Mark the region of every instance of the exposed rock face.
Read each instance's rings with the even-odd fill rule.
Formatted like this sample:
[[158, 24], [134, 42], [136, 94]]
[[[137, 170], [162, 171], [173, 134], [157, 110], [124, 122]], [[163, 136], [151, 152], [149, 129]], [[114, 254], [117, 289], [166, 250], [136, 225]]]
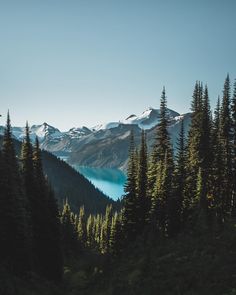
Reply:
[[[127, 164], [128, 156], [130, 131], [134, 130], [135, 142], [139, 145], [141, 138], [141, 130], [145, 128], [147, 135], [147, 143], [150, 150], [154, 142], [156, 130], [160, 117], [160, 113], [158, 109], [149, 108], [139, 116], [132, 114], [124, 120], [98, 125], [90, 129], [84, 126], [80, 128], [72, 128], [66, 132], [61, 132], [56, 128], [44, 123], [41, 125], [33, 125], [30, 129], [30, 136], [33, 141], [37, 135], [40, 142], [41, 148], [51, 152], [58, 156], [64, 156], [70, 164], [76, 164], [86, 166], [116, 168], [125, 169]], [[168, 109], [169, 123], [169, 132], [174, 148], [176, 144], [180, 128], [180, 121], [184, 120], [186, 134], [189, 128], [191, 117], [190, 113], [181, 115], [175, 111]], [[20, 127], [13, 127], [13, 135], [18, 139], [22, 140], [24, 137], [24, 128]], [[0, 134], [3, 133], [3, 127], [0, 127]]]

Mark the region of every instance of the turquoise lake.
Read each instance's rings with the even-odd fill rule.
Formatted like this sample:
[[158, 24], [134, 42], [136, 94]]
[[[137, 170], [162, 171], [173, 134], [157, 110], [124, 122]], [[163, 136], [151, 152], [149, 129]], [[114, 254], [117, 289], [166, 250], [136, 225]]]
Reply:
[[89, 180], [99, 189], [105, 194], [116, 201], [119, 197], [120, 199], [124, 193], [124, 185], [126, 180], [126, 176], [122, 171], [118, 169], [108, 168], [95, 168], [91, 167], [79, 166], [76, 165], [73, 167], [77, 170], [85, 177]]

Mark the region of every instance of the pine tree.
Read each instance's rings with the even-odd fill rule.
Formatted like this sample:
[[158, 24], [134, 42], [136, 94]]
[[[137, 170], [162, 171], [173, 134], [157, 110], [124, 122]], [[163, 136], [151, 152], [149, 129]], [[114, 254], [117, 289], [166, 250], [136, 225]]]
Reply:
[[212, 162], [210, 174], [210, 197], [208, 202], [209, 207], [214, 208], [215, 214], [214, 214], [217, 220], [218, 224], [222, 224], [223, 220], [223, 197], [222, 184], [221, 184], [223, 168], [222, 150], [222, 146], [220, 132], [220, 98], [218, 98], [217, 104], [216, 108], [214, 112], [214, 118], [212, 126], [212, 136], [211, 134], [212, 142]]
[[[164, 87], [161, 95], [160, 112], [160, 123], [158, 124], [157, 131], [156, 143], [153, 150], [152, 155], [152, 159], [149, 172], [149, 186], [154, 186], [149, 193], [151, 192], [151, 207], [149, 215], [149, 221], [152, 225], [154, 230], [157, 227], [164, 235], [167, 230], [169, 219], [169, 211], [173, 196], [173, 175], [174, 167], [172, 149], [169, 134], [167, 129], [168, 127], [168, 116], [167, 101], [166, 96], [165, 89]], [[154, 178], [155, 182], [153, 183]]]
[[147, 221], [149, 209], [150, 209], [150, 199], [148, 199], [147, 192], [147, 187], [148, 183], [147, 176], [147, 152], [146, 137], [145, 132], [146, 131], [142, 130], [142, 134], [141, 143], [138, 160], [138, 165], [137, 169], [138, 173], [137, 178], [137, 207], [138, 227], [137, 231], [141, 232]]
[[212, 160], [212, 156], [211, 133], [211, 114], [209, 102], [208, 91], [208, 89], [206, 85], [202, 102], [202, 122], [201, 137], [199, 149], [200, 166], [201, 170], [202, 177], [204, 180], [202, 183], [202, 189], [200, 201], [200, 206], [204, 213], [205, 217], [207, 217], [208, 201], [209, 188], [210, 182], [210, 177]]
[[232, 153], [231, 140], [232, 136], [231, 131], [231, 120], [230, 97], [230, 82], [229, 75], [227, 75], [224, 85], [222, 104], [221, 108], [220, 117], [220, 130], [222, 150], [223, 167], [224, 167], [222, 175], [221, 183], [222, 183], [224, 199], [223, 200], [223, 212], [225, 216], [229, 214], [231, 210], [232, 194], [232, 158], [231, 151]]
[[10, 117], [8, 111], [6, 128], [5, 128], [3, 140], [1, 161], [3, 172], [1, 182], [0, 207], [0, 246], [1, 244], [0, 261], [1, 265], [6, 267], [11, 272], [20, 275], [31, 268], [30, 245], [29, 237], [31, 237], [31, 232], [29, 226], [29, 216], [27, 210], [27, 200], [22, 190], [22, 185], [19, 173], [19, 169], [13, 143], [11, 128]]
[[57, 282], [61, 280], [62, 276], [62, 266], [63, 262], [62, 260], [61, 237], [59, 213], [54, 194], [43, 173], [42, 160], [38, 139], [36, 139], [33, 155], [33, 166], [34, 170], [31, 172], [34, 176], [34, 192], [32, 191], [30, 202], [31, 204], [31, 211], [33, 227], [33, 248], [35, 268], [37, 273], [46, 278]]
[[167, 100], [166, 96], [165, 87], [164, 87], [162, 92], [160, 106], [160, 123], [158, 124], [156, 141], [156, 145], [154, 149], [156, 149], [156, 153], [157, 161], [164, 161], [165, 157], [170, 158], [172, 157], [172, 152], [171, 147], [169, 134], [167, 129], [169, 124], [168, 117]]
[[166, 151], [166, 155], [164, 161], [159, 161], [158, 166], [157, 173], [157, 177], [152, 197], [152, 201], [150, 213], [150, 219], [154, 230], [157, 229], [164, 235], [165, 235], [171, 231], [170, 224], [170, 217], [171, 208], [173, 200], [173, 162], [168, 160], [169, 158]]
[[136, 169], [135, 154], [134, 141], [134, 137], [133, 132], [131, 132], [130, 139], [129, 161], [128, 165], [127, 176], [127, 180], [125, 186], [125, 194], [123, 202], [124, 202], [124, 212], [123, 216], [122, 225], [124, 229], [125, 237], [124, 237], [127, 242], [131, 241], [131, 239], [135, 237], [137, 230], [137, 209], [136, 186], [136, 182], [137, 178]]
[[177, 232], [180, 230], [183, 225], [184, 217], [184, 200], [185, 192], [186, 166], [186, 143], [184, 125], [184, 121], [182, 118], [181, 123], [180, 130], [178, 139], [177, 144], [176, 165], [175, 173], [174, 188], [174, 203], [172, 207], [176, 211], [171, 214], [174, 218], [175, 219], [172, 226], [174, 231]]
[[110, 253], [114, 256], [118, 256], [120, 253], [122, 249], [122, 241], [121, 222], [121, 215], [116, 212], [113, 216], [112, 219], [111, 231], [109, 244], [110, 248]]
[[170, 138], [167, 129], [169, 124], [168, 117], [167, 101], [165, 87], [163, 87], [162, 96], [161, 94], [160, 111], [160, 122], [157, 127], [157, 132], [155, 142], [151, 156], [148, 173], [148, 193], [150, 196], [153, 194], [155, 183], [156, 183], [157, 173], [158, 162], [161, 161], [163, 162], [167, 153], [167, 157], [171, 160], [172, 156], [172, 150], [170, 142]]
[[94, 237], [95, 241], [96, 247], [98, 250], [101, 249], [101, 234], [103, 219], [102, 221], [102, 216], [99, 214], [98, 213], [95, 219], [95, 239]]
[[32, 202], [34, 197], [35, 191], [34, 175], [33, 160], [33, 153], [32, 146], [30, 140], [29, 129], [28, 122], [26, 123], [25, 132], [25, 137], [22, 144], [21, 153], [21, 173], [23, 177], [23, 181], [25, 190], [26, 198]]
[[87, 220], [87, 246], [91, 248], [94, 248], [95, 244], [95, 240], [94, 225], [94, 216], [90, 214]]
[[78, 245], [77, 234], [76, 228], [74, 223], [73, 216], [72, 212], [67, 200], [66, 200], [65, 204], [64, 204], [60, 219], [61, 220], [62, 232], [62, 243], [64, 256], [65, 258], [69, 258], [76, 253]]
[[233, 193], [232, 200], [232, 212], [231, 212], [233, 217], [236, 217], [236, 81], [235, 79], [233, 95], [232, 100], [232, 108], [231, 106], [232, 112], [232, 154], [232, 195]]
[[196, 205], [196, 200], [195, 200], [197, 192], [197, 177], [201, 161], [200, 150], [202, 135], [202, 113], [203, 97], [203, 93], [202, 84], [197, 81], [194, 89], [192, 101], [192, 105], [191, 110], [192, 110], [191, 119], [191, 123], [189, 132], [188, 136], [187, 157], [187, 174], [185, 190], [186, 194], [185, 199], [185, 215], [191, 217], [192, 211]]
[[85, 206], [83, 206], [81, 207], [80, 208], [79, 216], [78, 229], [77, 227], [79, 241], [81, 242], [83, 246], [86, 246], [87, 238], [86, 220], [85, 212], [84, 207]]
[[106, 207], [106, 212], [104, 220], [102, 226], [101, 244], [101, 249], [102, 253], [109, 253], [110, 251], [110, 237], [111, 233], [112, 219], [112, 206], [110, 205]]

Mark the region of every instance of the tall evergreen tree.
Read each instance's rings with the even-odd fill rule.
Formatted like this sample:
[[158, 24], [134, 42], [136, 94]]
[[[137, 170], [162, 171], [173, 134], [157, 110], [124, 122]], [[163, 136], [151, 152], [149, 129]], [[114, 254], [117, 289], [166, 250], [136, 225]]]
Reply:
[[25, 137], [22, 144], [21, 155], [21, 172], [22, 174], [25, 191], [26, 196], [29, 201], [30, 199], [30, 202], [33, 202], [35, 191], [34, 173], [33, 162], [33, 153], [32, 146], [30, 140], [29, 129], [28, 122], [26, 123], [25, 132]]
[[177, 144], [176, 165], [175, 171], [174, 190], [174, 203], [176, 204], [172, 204], [173, 210], [176, 210], [171, 215], [175, 217], [175, 219], [172, 226], [176, 229], [174, 231], [178, 232], [183, 224], [184, 218], [184, 202], [185, 190], [186, 168], [186, 143], [184, 125], [184, 121], [182, 118], [181, 123], [181, 125], [178, 139]]
[[98, 213], [95, 219], [95, 235], [94, 240], [95, 238], [96, 247], [97, 249], [101, 249], [101, 235], [102, 225], [103, 223], [102, 216], [99, 214]]
[[197, 81], [195, 85], [194, 91], [193, 93], [191, 111], [192, 109], [191, 119], [191, 123], [189, 132], [188, 136], [187, 157], [187, 174], [185, 190], [186, 193], [185, 198], [185, 213], [191, 217], [192, 210], [196, 207], [197, 203], [196, 199], [197, 191], [197, 177], [201, 161], [200, 150], [202, 135], [202, 113], [203, 97], [203, 93], [202, 84]]
[[211, 175], [211, 190], [213, 206], [215, 209], [216, 214], [216, 218], [219, 224], [222, 224], [223, 220], [223, 192], [221, 183], [223, 170], [222, 145], [220, 131], [220, 98], [218, 98], [218, 100], [214, 115], [213, 125], [212, 132], [212, 151], [213, 157]]
[[90, 214], [87, 220], [87, 246], [91, 248], [94, 248], [95, 246], [95, 240], [94, 223], [95, 223], [94, 216]]
[[87, 228], [85, 212], [84, 207], [83, 205], [82, 207], [80, 207], [79, 217], [78, 228], [77, 227], [79, 241], [85, 246], [86, 245], [87, 237]]
[[221, 110], [220, 115], [220, 130], [223, 160], [223, 170], [221, 182], [222, 183], [224, 199], [223, 200], [223, 210], [225, 215], [229, 214], [231, 210], [232, 194], [232, 151], [231, 140], [232, 136], [231, 129], [231, 120], [230, 97], [230, 80], [228, 74], [225, 80], [223, 94]]
[[150, 196], [153, 194], [154, 188], [156, 182], [157, 174], [158, 162], [160, 161], [164, 162], [166, 154], [171, 161], [172, 157], [172, 150], [170, 142], [170, 138], [167, 130], [169, 123], [168, 116], [167, 101], [165, 87], [163, 87], [160, 104], [160, 122], [157, 127], [157, 132], [153, 149], [150, 159], [148, 174], [148, 188], [149, 186], [148, 192]]
[[27, 200], [22, 190], [22, 186], [21, 179], [19, 175], [19, 170], [13, 142], [9, 112], [8, 111], [6, 127], [4, 133], [2, 151], [2, 157], [1, 162], [3, 170], [1, 182], [0, 207], [0, 233], [1, 231], [0, 240], [1, 249], [0, 256], [0, 262], [2, 266], [7, 268], [10, 272], [15, 273], [20, 275], [31, 268], [30, 255], [30, 244], [29, 237], [32, 235], [29, 227], [29, 217], [27, 211]]
[[33, 153], [33, 163], [34, 171], [32, 171], [34, 178], [34, 191], [31, 196], [31, 212], [33, 223], [33, 245], [34, 259], [36, 270], [42, 276], [54, 281], [60, 281], [62, 277], [62, 260], [61, 237], [59, 213], [54, 194], [43, 173], [42, 160], [38, 139], [36, 137], [36, 141]]
[[232, 100], [232, 196], [232, 216], [235, 217], [236, 217], [236, 79], [234, 83], [234, 88]]
[[147, 152], [146, 135], [144, 130], [142, 130], [142, 134], [141, 143], [138, 160], [138, 165], [137, 169], [138, 173], [137, 178], [137, 207], [138, 227], [138, 231], [141, 231], [146, 223], [150, 206], [150, 199], [148, 199], [147, 188], [148, 183], [147, 176]]
[[106, 212], [102, 227], [101, 240], [101, 249], [102, 253], [109, 253], [110, 251], [110, 237], [111, 233], [112, 219], [112, 206], [107, 206], [106, 211]]
[[[149, 186], [154, 186], [151, 189], [151, 207], [149, 216], [149, 220], [155, 229], [156, 225], [162, 233], [166, 233], [169, 217], [169, 210], [171, 199], [173, 196], [173, 171], [174, 167], [172, 149], [169, 134], [167, 129], [168, 127], [168, 115], [167, 102], [165, 89], [164, 87], [161, 95], [160, 112], [160, 122], [157, 127], [157, 133], [156, 142], [152, 154], [152, 160], [150, 165], [149, 176]], [[153, 183], [154, 178], [155, 182]]]
[[109, 245], [110, 243], [110, 253], [114, 256], [118, 256], [122, 249], [122, 241], [121, 222], [121, 215], [116, 212], [113, 216], [112, 219], [111, 231]]
[[74, 223], [73, 216], [70, 206], [67, 200], [66, 201], [63, 207], [60, 220], [61, 220], [62, 230], [62, 244], [64, 256], [65, 258], [69, 258], [76, 253], [78, 245], [77, 232], [77, 230]]
[[212, 160], [212, 156], [211, 133], [212, 124], [211, 119], [211, 113], [208, 94], [208, 89], [206, 85], [204, 92], [202, 103], [202, 115], [201, 138], [199, 148], [199, 156], [201, 172], [201, 176], [204, 180], [202, 183], [202, 188], [201, 197], [199, 200], [200, 204], [200, 208], [203, 210], [205, 217], [207, 217], [208, 199], [209, 188], [210, 182], [210, 176]]
[[127, 174], [127, 180], [125, 186], [124, 207], [124, 211], [123, 216], [122, 225], [124, 229], [125, 236], [125, 240], [129, 241], [136, 235], [137, 227], [137, 210], [136, 187], [136, 183], [137, 175], [135, 157], [134, 136], [132, 130], [130, 137], [130, 141], [129, 160]]

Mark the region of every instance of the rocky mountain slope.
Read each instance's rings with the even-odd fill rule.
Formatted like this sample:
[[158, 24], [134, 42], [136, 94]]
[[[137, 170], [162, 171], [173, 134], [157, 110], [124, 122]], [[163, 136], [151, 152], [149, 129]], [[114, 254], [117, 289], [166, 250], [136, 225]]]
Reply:
[[[140, 139], [142, 129], [146, 130], [149, 149], [153, 144], [156, 130], [160, 117], [160, 113], [158, 109], [148, 108], [141, 115], [137, 116], [133, 114], [124, 119], [117, 122], [110, 122], [98, 125], [92, 128], [85, 127], [73, 128], [66, 132], [62, 132], [58, 129], [45, 123], [41, 125], [34, 125], [30, 127], [31, 138], [33, 141], [37, 135], [42, 148], [53, 153], [58, 156], [63, 157], [71, 164], [81, 165], [95, 167], [104, 167], [125, 169], [128, 157], [129, 141], [130, 131], [134, 130], [135, 140], [138, 146]], [[168, 109], [169, 123], [169, 131], [174, 148], [175, 147], [180, 127], [181, 120], [184, 120], [186, 134], [190, 123], [190, 113], [181, 115], [173, 110]], [[24, 136], [24, 128], [20, 127], [13, 127], [13, 134], [16, 139], [22, 140]], [[0, 135], [3, 131], [3, 127], [0, 127]]]

